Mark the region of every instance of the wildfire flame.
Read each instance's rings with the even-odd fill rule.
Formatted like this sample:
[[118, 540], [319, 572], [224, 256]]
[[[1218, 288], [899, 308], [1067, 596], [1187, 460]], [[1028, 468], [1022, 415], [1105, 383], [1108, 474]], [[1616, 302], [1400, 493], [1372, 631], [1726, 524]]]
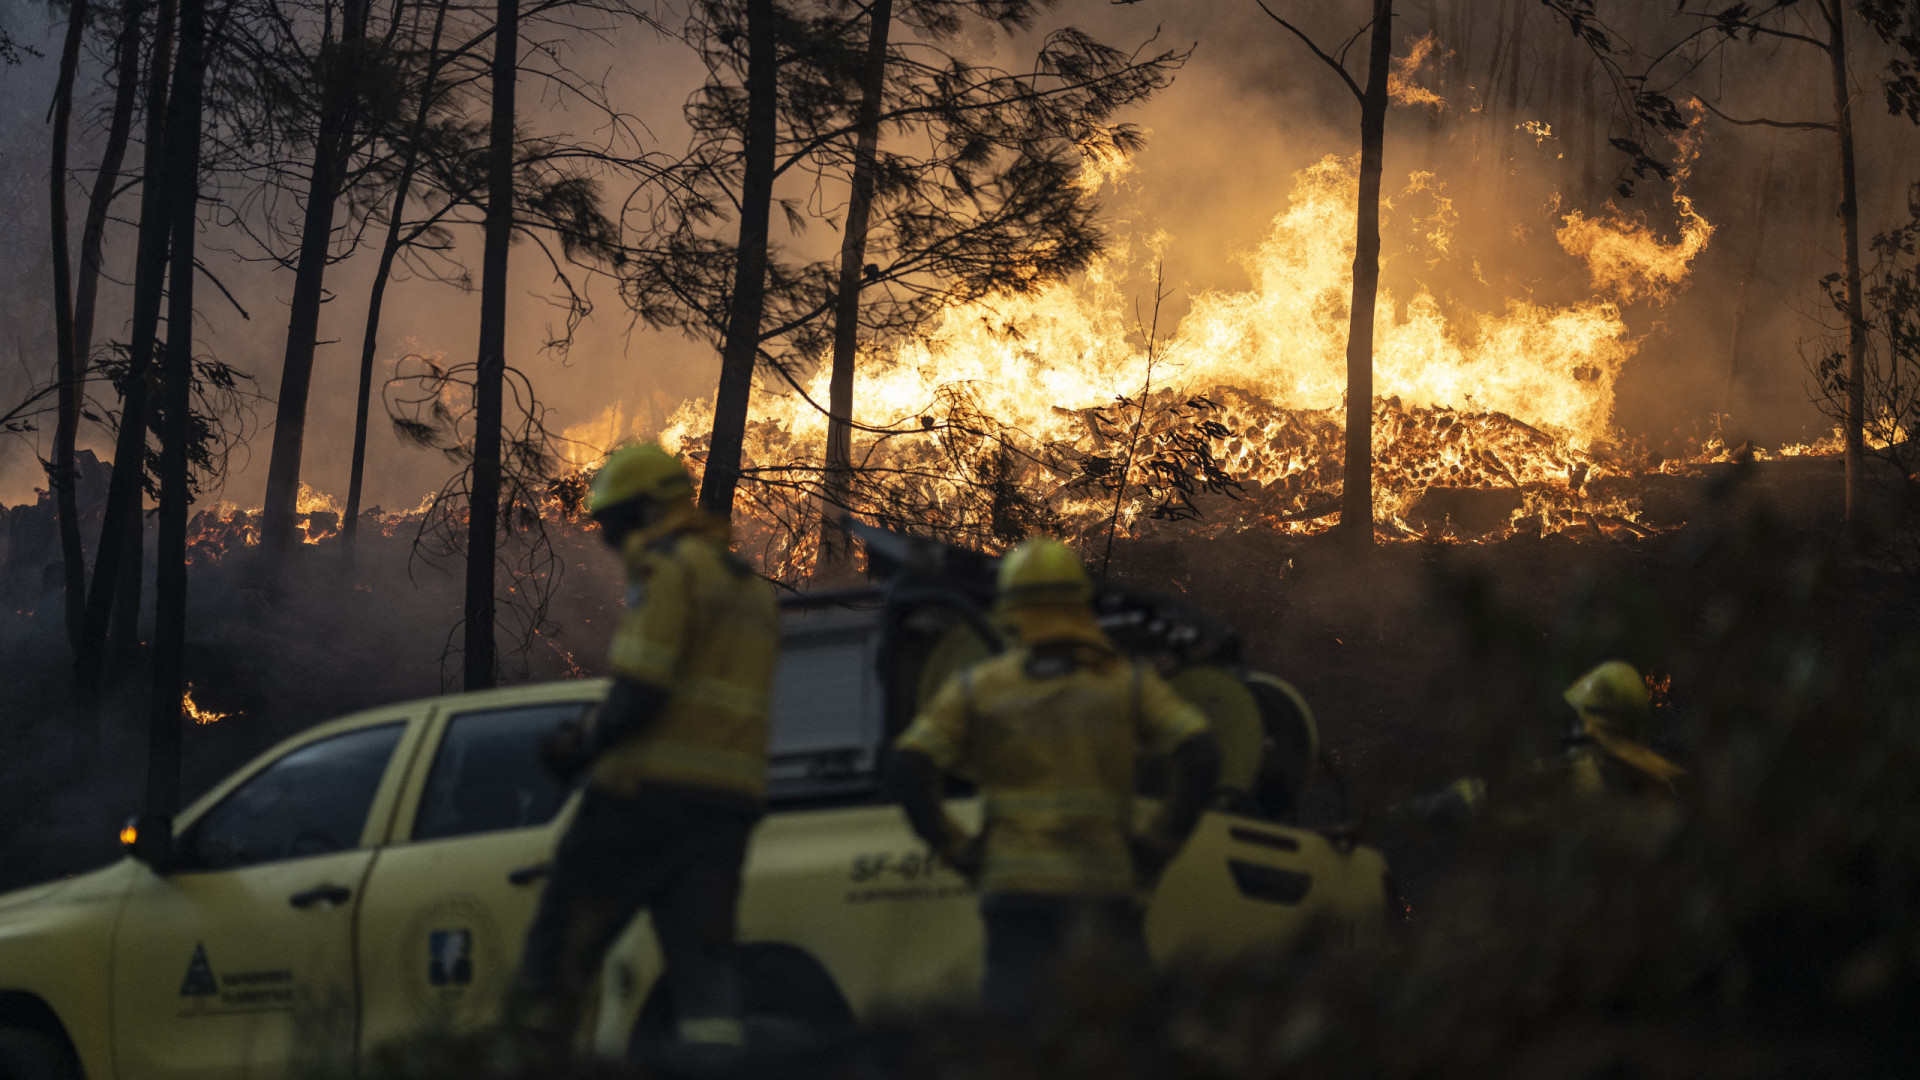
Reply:
[[[243, 508], [231, 501], [220, 500], [195, 515], [188, 527], [188, 563], [214, 562], [234, 548], [259, 544], [262, 508]], [[313, 489], [303, 481], [299, 484], [296, 496], [297, 537], [305, 544], [315, 544], [339, 534], [345, 511], [335, 496]], [[393, 523], [388, 521], [382, 524], [389, 529]]]
[[[923, 335], [863, 354], [856, 390], [853, 460], [911, 493], [913, 524], [996, 544], [1035, 524], [1001, 524], [999, 494], [982, 506], [981, 488], [1043, 508], [1045, 528], [1083, 541], [1116, 527], [1131, 535], [1215, 533], [1245, 529], [1311, 533], [1331, 526], [1340, 490], [1358, 161], [1330, 155], [1296, 174], [1288, 202], [1243, 261], [1250, 287], [1199, 293], [1175, 332], [1145, 333], [1126, 285], [1124, 250], [1070, 282], [950, 309]], [[1631, 471], [1613, 426], [1615, 384], [1634, 347], [1620, 305], [1669, 299], [1714, 232], [1683, 192], [1684, 167], [1672, 179], [1678, 235], [1672, 242], [1611, 206], [1595, 218], [1568, 212], [1555, 236], [1565, 254], [1584, 261], [1595, 295], [1565, 306], [1511, 298], [1495, 310], [1464, 310], [1423, 284], [1379, 289], [1374, 328], [1374, 518], [1389, 536], [1501, 535], [1501, 527], [1453, 532], [1452, 516], [1420, 508], [1433, 491], [1496, 492], [1507, 530], [1650, 533], [1618, 478]], [[745, 487], [735, 521], [770, 575], [807, 574], [814, 553], [794, 524], [819, 488], [827, 420], [813, 403], [828, 400], [825, 364], [794, 393], [759, 392], [746, 435], [743, 464], [771, 481]], [[1458, 213], [1434, 174], [1412, 172], [1381, 200], [1387, 264], [1435, 271], [1451, 258]], [[1165, 463], [1135, 461], [1141, 445], [1203, 447], [1231, 482], [1197, 494], [1203, 521], [1180, 520], [1141, 478]], [[617, 400], [596, 417], [562, 430], [559, 451], [575, 484], [641, 429], [641, 420]], [[704, 399], [682, 403], [659, 427], [658, 440], [697, 472], [703, 467], [713, 405]], [[302, 487], [309, 543], [337, 529], [339, 504]], [[226, 504], [202, 517], [247, 543], [257, 539], [256, 514]], [[1425, 94], [1409, 80], [1439, 46], [1429, 37], [1396, 67], [1400, 94]], [[1089, 185], [1114, 182], [1128, 166], [1124, 158], [1089, 158], [1084, 174]], [[428, 510], [431, 497], [417, 510], [383, 518], [383, 532]], [[1779, 455], [1828, 452], [1824, 441]], [[1735, 452], [1711, 443], [1703, 456]]]
[[[1175, 400], [1203, 397], [1228, 435], [1213, 439], [1213, 450], [1251, 497], [1209, 516], [1216, 527], [1315, 531], [1331, 524], [1317, 509], [1338, 493], [1357, 162], [1331, 155], [1296, 175], [1290, 200], [1245, 262], [1251, 288], [1199, 294], [1175, 336], [1152, 355], [1143, 346], [1116, 262], [1096, 265], [1080, 281], [949, 310], [928, 334], [869, 357], [856, 388], [856, 423], [888, 434], [855, 431], [854, 460], [926, 469], [934, 448], [965, 436], [969, 417], [987, 418], [1019, 434], [1024, 473], [1009, 480], [1046, 498], [1066, 531], [1085, 534], [1105, 521], [1115, 497], [1073, 485], [1072, 463], [1113, 452], [1113, 436], [1091, 418], [1119, 401], [1152, 403], [1140, 418]], [[1688, 231], [1670, 245], [1639, 223], [1574, 218], [1587, 245], [1562, 243], [1594, 264], [1598, 298], [1564, 307], [1510, 299], [1501, 310], [1451, 315], [1424, 285], [1405, 297], [1381, 288], [1375, 324], [1376, 520], [1403, 526], [1413, 505], [1432, 487], [1505, 488], [1521, 493], [1515, 518], [1539, 516], [1544, 529], [1608, 522], [1632, 528], [1633, 506], [1595, 493], [1591, 482], [1619, 471], [1608, 459], [1616, 379], [1633, 349], [1617, 302], [1678, 283], [1712, 229], [1682, 201]], [[760, 397], [747, 439], [747, 464], [775, 468], [819, 460], [827, 420], [797, 395]], [[1383, 207], [1383, 230], [1405, 238], [1409, 255], [1434, 263], [1447, 254], [1455, 212], [1432, 175], [1415, 173]], [[711, 421], [711, 403], [690, 401], [670, 418], [661, 443], [698, 463]], [[1120, 525], [1144, 524], [1151, 506], [1122, 498]], [[828, 372], [819, 370], [806, 390], [824, 402]], [[1149, 436], [1171, 423], [1162, 415], [1147, 425]]]
[[192, 687], [190, 683], [182, 700], [183, 716], [197, 725], [208, 725], [232, 717], [234, 713], [220, 712], [203, 708], [194, 701], [192, 694]]
[[1436, 34], [1431, 31], [1411, 43], [1407, 55], [1391, 59], [1387, 86], [1389, 97], [1395, 105], [1423, 105], [1436, 109], [1445, 108], [1446, 102], [1434, 92], [1417, 84], [1414, 79], [1432, 58], [1451, 54], [1440, 52], [1440, 43]]
[[[1670, 196], [1679, 223], [1680, 239], [1671, 245], [1660, 240], [1639, 217], [1630, 218], [1609, 200], [1602, 218], [1589, 219], [1577, 210], [1567, 214], [1555, 237], [1567, 253], [1587, 260], [1593, 289], [1616, 296], [1622, 303], [1644, 298], [1664, 303], [1687, 278], [1691, 262], [1705, 249], [1715, 229], [1696, 210], [1683, 188], [1701, 146], [1696, 126], [1688, 126], [1673, 137], [1679, 163], [1670, 180]], [[1690, 106], [1696, 125], [1702, 110], [1696, 101]]]

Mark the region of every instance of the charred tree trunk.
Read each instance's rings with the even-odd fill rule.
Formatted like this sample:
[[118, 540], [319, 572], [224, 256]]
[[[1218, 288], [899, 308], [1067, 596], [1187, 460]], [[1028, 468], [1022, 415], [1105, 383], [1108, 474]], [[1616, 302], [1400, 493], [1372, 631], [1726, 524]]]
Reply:
[[179, 804], [183, 701], [186, 691], [185, 658], [187, 581], [186, 534], [190, 496], [189, 437], [193, 377], [194, 271], [205, 52], [205, 0], [180, 0], [180, 54], [175, 69], [168, 122], [166, 186], [171, 239], [167, 345], [162, 371], [159, 433], [161, 448], [153, 650], [146, 808], [149, 813], [172, 813]]
[[1497, 0], [1493, 0], [1493, 12], [1492, 39], [1487, 71], [1484, 81], [1478, 92], [1484, 123], [1497, 125], [1497, 93], [1498, 77], [1512, 42], [1513, 12], [1518, 9], [1519, 0], [1509, 0], [1504, 9]]
[[70, 646], [77, 650], [83, 635], [85, 572], [74, 481], [74, 440], [79, 411], [79, 367], [73, 315], [66, 187], [68, 180], [68, 150], [73, 91], [88, 8], [86, 0], [70, 0], [69, 21], [64, 41], [53, 101], [49, 205], [56, 347], [57, 418], [49, 482], [54, 493], [63, 567], [65, 627]]
[[1847, 402], [1844, 456], [1845, 482], [1845, 527], [1853, 534], [1862, 528], [1865, 505], [1864, 430], [1864, 363], [1868, 331], [1863, 310], [1856, 167], [1845, 35], [1846, 6], [1839, 0], [1827, 0], [1821, 5], [1831, 30], [1827, 48], [1832, 78], [1841, 198], [1838, 210], [1842, 226], [1845, 315], [1847, 319]]
[[1512, 10], [1512, 19], [1507, 67], [1507, 87], [1501, 99], [1503, 104], [1496, 112], [1496, 137], [1495, 150], [1500, 170], [1498, 184], [1503, 193], [1510, 185], [1516, 156], [1514, 151], [1520, 112], [1520, 76], [1526, 53], [1525, 29], [1530, 8], [1519, 0], [1515, 0]]
[[[124, 603], [126, 570], [131, 569], [136, 621], [148, 408], [147, 385], [165, 283], [169, 223], [163, 177], [167, 83], [172, 60], [175, 0], [162, 0], [146, 80], [145, 150], [127, 375], [108, 497], [87, 602], [85, 631], [75, 664], [76, 700], [84, 723], [90, 723], [97, 707], [101, 672], [117, 602]], [[122, 628], [137, 634], [137, 627]]]
[[[118, 563], [118, 578], [113, 590], [112, 610], [104, 660], [108, 667], [128, 668], [140, 663], [143, 641], [140, 624], [144, 597], [145, 563], [146, 487], [143, 476], [141, 490], [135, 494], [130, 511], [122, 518], [123, 545]], [[148, 386], [142, 390], [143, 429], [140, 437], [143, 454], [152, 433], [152, 403], [149, 398], [155, 362], [150, 360], [145, 369]]]
[[744, 135], [740, 225], [734, 276], [709, 451], [699, 497], [700, 505], [719, 516], [730, 517], [740, 474], [745, 428], [759, 343], [768, 257], [769, 225], [774, 178], [778, 109], [773, 0], [746, 0], [748, 63], [746, 81], [748, 108]]
[[392, 209], [395, 216], [377, 268], [370, 295], [357, 388], [357, 402], [347, 501], [341, 526], [343, 550], [349, 562], [353, 559], [357, 544], [357, 524], [360, 515], [374, 364], [377, 351], [378, 329], [384, 296], [398, 248], [395, 236], [400, 227], [399, 216], [404, 212], [413, 171], [410, 166], [403, 171], [396, 188]]
[[[294, 533], [306, 417], [326, 267], [330, 255], [335, 203], [339, 195], [349, 133], [351, 92], [345, 64], [333, 64], [326, 77], [310, 174], [289, 322], [261, 523], [262, 549], [281, 555], [295, 543]], [[341, 41], [333, 48], [338, 55], [347, 55], [365, 36], [366, 0], [347, 0], [343, 10]]]
[[1392, 39], [1392, 0], [1375, 0], [1367, 82], [1361, 96], [1361, 151], [1357, 224], [1348, 345], [1344, 476], [1341, 525], [1350, 545], [1363, 548], [1373, 545], [1371, 424], [1373, 333], [1379, 274], [1380, 231], [1379, 218], [1385, 119], [1389, 101], [1387, 88]]
[[501, 456], [508, 255], [513, 224], [515, 87], [518, 44], [518, 0], [498, 0], [492, 75], [492, 114], [488, 156], [489, 188], [485, 227], [478, 359], [476, 369], [474, 453], [470, 488], [463, 659], [465, 689], [485, 689], [495, 684], [494, 596], [496, 551], [501, 483]]
[[1727, 378], [1722, 397], [1722, 411], [1728, 407], [1740, 373], [1740, 363], [1747, 321], [1749, 289], [1764, 249], [1769, 197], [1773, 176], [1773, 169], [1778, 131], [1769, 134], [1767, 155], [1761, 173], [1761, 184], [1756, 198], [1754, 216], [1754, 233], [1747, 260], [1738, 284], [1729, 347]]
[[825, 493], [816, 576], [843, 569], [850, 555], [845, 535], [828, 519], [848, 504], [852, 479], [851, 441], [860, 291], [863, 283], [867, 234], [875, 185], [874, 170], [893, 0], [875, 0], [870, 13], [871, 27], [865, 66], [846, 224], [841, 248], [829, 394], [829, 416], [825, 463]]
[[74, 291], [74, 330], [78, 370], [83, 381], [90, 364], [90, 350], [103, 258], [105, 228], [117, 188], [128, 142], [139, 82], [139, 62], [143, 0], [124, 0], [121, 9], [121, 23], [115, 66], [118, 76], [115, 98], [101, 159], [90, 190], [87, 215], [83, 230], [78, 279]]
[[1580, 143], [1577, 149], [1577, 166], [1579, 170], [1579, 184], [1577, 188], [1578, 207], [1590, 212], [1595, 200], [1595, 187], [1597, 183], [1597, 173], [1595, 129], [1597, 125], [1594, 69], [1598, 62], [1590, 60], [1585, 67], [1581, 80], [1578, 133]]
[[1447, 44], [1455, 51], [1448, 79], [1448, 101], [1458, 115], [1472, 110], [1465, 98], [1469, 85], [1475, 21], [1472, 17], [1471, 0], [1450, 0], [1451, 12], [1451, 35], [1453, 40]]
[[[87, 578], [74, 481], [75, 448], [89, 367], [93, 325], [103, 256], [104, 231], [128, 141], [134, 103], [139, 83], [140, 0], [125, 0], [116, 51], [117, 87], [105, 144], [90, 193], [82, 237], [78, 278], [73, 285], [70, 318], [67, 303], [59, 295], [66, 277], [64, 185], [56, 181], [54, 191], [57, 338], [64, 331], [66, 340], [58, 342], [59, 360], [64, 364], [53, 444], [54, 482], [62, 545], [67, 631], [71, 647], [78, 653], [85, 636]], [[61, 80], [57, 98], [55, 176], [64, 179], [74, 69], [78, 66], [66, 59], [71, 52], [77, 61], [77, 41], [69, 27], [69, 49], [63, 52]], [[86, 0], [75, 0], [74, 9], [84, 17]]]
[[403, 244], [404, 219], [412, 183], [418, 169], [418, 148], [433, 104], [438, 73], [441, 67], [440, 46], [448, 4], [443, 0], [437, 6], [429, 51], [432, 58], [423, 76], [420, 105], [410, 131], [403, 165], [395, 186], [389, 224], [370, 294], [359, 373], [353, 451], [351, 456], [348, 496], [341, 528], [344, 553], [349, 561], [354, 557], [361, 506], [368, 426], [370, 418], [372, 381], [384, 295], [391, 276], [392, 267]]

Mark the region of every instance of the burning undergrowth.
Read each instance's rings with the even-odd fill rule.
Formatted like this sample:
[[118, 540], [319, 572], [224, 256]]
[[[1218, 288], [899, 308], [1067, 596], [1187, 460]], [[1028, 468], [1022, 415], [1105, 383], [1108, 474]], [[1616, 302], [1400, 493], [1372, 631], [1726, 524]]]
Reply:
[[[924, 335], [863, 355], [853, 422], [853, 473], [841, 484], [822, 469], [828, 372], [774, 364], [747, 428], [736, 527], [740, 546], [771, 578], [795, 585], [813, 575], [822, 520], [844, 514], [989, 550], [1043, 530], [1097, 551], [1114, 536], [1164, 540], [1241, 533], [1318, 534], [1336, 523], [1344, 452], [1345, 355], [1356, 179], [1353, 162], [1330, 156], [1296, 175], [1289, 204], [1243, 261], [1252, 283], [1246, 291], [1201, 293], [1173, 334], [1142, 322], [1123, 291], [1124, 251], [1073, 282], [950, 309]], [[1568, 212], [1555, 234], [1566, 274], [1590, 278], [1586, 298], [1564, 304], [1512, 298], [1487, 312], [1420, 282], [1480, 273], [1454, 240], [1460, 217], [1436, 176], [1414, 172], [1384, 205], [1387, 265], [1412, 268], [1400, 295], [1383, 287], [1377, 315], [1372, 436], [1377, 530], [1384, 539], [1493, 540], [1515, 535], [1644, 536], [1661, 527], [1642, 512], [1638, 480], [1756, 451], [1706, 437], [1666, 457], [1614, 428], [1614, 386], [1639, 345], [1622, 309], [1671, 299], [1713, 232], [1682, 191], [1683, 169], [1672, 187], [1676, 239], [1611, 209], [1597, 217]], [[528, 558], [502, 567], [508, 590], [533, 589], [557, 571], [543, 536], [575, 529], [586, 478], [610, 449], [641, 434], [617, 401], [598, 417], [551, 434], [529, 383], [515, 373], [526, 423], [509, 433], [510, 516]], [[467, 403], [458, 367], [415, 356], [389, 386], [388, 412], [404, 435], [465, 465]], [[458, 555], [464, 517], [459, 477], [410, 511], [363, 515], [360, 529], [414, 537], [439, 556]], [[698, 471], [705, 459], [712, 404], [687, 402], [653, 435]], [[254, 538], [255, 518], [224, 504], [195, 522], [196, 558]], [[300, 506], [309, 543], [341, 529], [339, 505], [309, 492]], [[1784, 454], [1833, 452], [1825, 445], [1786, 448]]]
[[[1131, 537], [1200, 536], [1251, 529], [1316, 533], [1334, 524], [1343, 456], [1345, 354], [1356, 181], [1353, 162], [1330, 156], [1296, 175], [1290, 203], [1243, 261], [1253, 284], [1246, 291], [1202, 293], [1172, 336], [1135, 318], [1121, 288], [1122, 255], [1071, 283], [949, 310], [926, 335], [868, 355], [856, 391], [852, 485], [839, 510], [993, 548], [1038, 526], [1089, 544], [1112, 530]], [[1401, 296], [1383, 288], [1375, 330], [1375, 518], [1384, 537], [1473, 539], [1574, 530], [1642, 534], [1648, 529], [1622, 479], [1660, 463], [1613, 429], [1614, 385], [1636, 346], [1621, 305], [1670, 297], [1713, 232], [1674, 184], [1679, 239], [1665, 242], [1640, 220], [1567, 214], [1558, 238], [1565, 256], [1587, 263], [1593, 294], [1569, 305], [1510, 299], [1498, 311], [1472, 311], [1422, 283]], [[754, 483], [746, 522], [769, 573], [792, 579], [810, 572], [819, 500], [831, 489], [821, 471], [827, 371], [805, 378], [786, 370], [787, 392], [764, 394], [747, 436], [746, 469]], [[1458, 273], [1453, 202], [1433, 174], [1413, 173], [1387, 203], [1387, 259], [1437, 279]], [[696, 463], [703, 460], [712, 407], [696, 400], [671, 417], [660, 439]], [[1491, 492], [1498, 520], [1469, 529], [1445, 508], [1446, 492]]]

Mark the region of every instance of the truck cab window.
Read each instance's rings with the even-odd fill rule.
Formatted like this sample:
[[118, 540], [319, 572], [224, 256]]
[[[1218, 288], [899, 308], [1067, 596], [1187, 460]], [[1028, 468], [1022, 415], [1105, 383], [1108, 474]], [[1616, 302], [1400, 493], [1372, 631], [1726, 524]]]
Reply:
[[459, 714], [452, 718], [438, 748], [415, 821], [412, 839], [422, 841], [544, 825], [555, 816], [570, 793], [547, 772], [538, 747], [542, 738], [563, 723], [581, 718], [589, 705], [580, 701]]
[[186, 831], [180, 842], [179, 867], [184, 870], [223, 870], [358, 848], [372, 801], [404, 729], [403, 721], [358, 730], [307, 744], [286, 754], [241, 785]]
[[787, 618], [772, 697], [767, 795], [775, 806], [793, 806], [831, 801], [857, 801], [872, 798], [878, 789], [877, 767], [884, 727], [882, 692], [875, 673], [878, 642], [871, 613], [815, 611]]

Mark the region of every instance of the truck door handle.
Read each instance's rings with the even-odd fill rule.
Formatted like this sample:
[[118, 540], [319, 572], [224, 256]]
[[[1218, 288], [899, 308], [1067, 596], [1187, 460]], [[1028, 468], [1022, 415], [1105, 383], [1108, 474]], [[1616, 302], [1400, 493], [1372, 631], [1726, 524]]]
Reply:
[[513, 870], [507, 876], [509, 883], [518, 886], [523, 886], [551, 875], [553, 867], [551, 860]]
[[336, 905], [346, 902], [351, 896], [351, 892], [348, 888], [331, 884], [324, 884], [293, 894], [289, 899], [290, 904], [297, 908], [306, 908], [317, 902], [325, 902], [331, 905]]

